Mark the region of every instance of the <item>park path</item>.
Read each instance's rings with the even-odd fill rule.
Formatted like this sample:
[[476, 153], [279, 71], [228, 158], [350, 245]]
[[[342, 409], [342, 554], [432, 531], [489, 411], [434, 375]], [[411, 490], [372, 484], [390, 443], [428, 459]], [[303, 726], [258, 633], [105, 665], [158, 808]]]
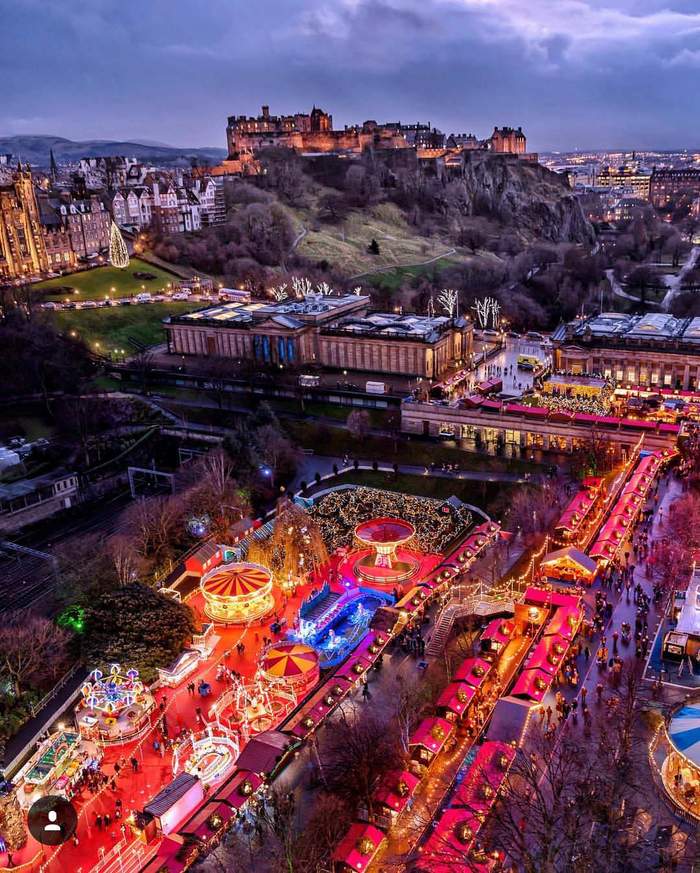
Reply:
[[677, 275], [665, 274], [664, 279], [668, 290], [662, 301], [662, 308], [666, 311], [668, 311], [673, 300], [680, 292], [681, 286], [685, 277], [695, 266], [700, 255], [700, 246], [693, 246], [685, 263], [679, 271]]

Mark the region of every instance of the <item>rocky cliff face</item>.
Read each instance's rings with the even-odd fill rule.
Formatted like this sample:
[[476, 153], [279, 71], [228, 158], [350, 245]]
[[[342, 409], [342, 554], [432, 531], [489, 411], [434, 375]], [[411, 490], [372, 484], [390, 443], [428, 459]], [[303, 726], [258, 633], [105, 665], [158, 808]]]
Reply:
[[556, 242], [593, 243], [595, 236], [592, 226], [586, 218], [578, 201], [561, 177], [536, 163], [520, 160], [512, 156], [497, 155], [481, 152], [464, 152], [464, 161], [457, 178], [451, 173], [451, 185], [457, 180], [465, 189], [465, 200], [471, 214], [487, 214], [526, 236]]

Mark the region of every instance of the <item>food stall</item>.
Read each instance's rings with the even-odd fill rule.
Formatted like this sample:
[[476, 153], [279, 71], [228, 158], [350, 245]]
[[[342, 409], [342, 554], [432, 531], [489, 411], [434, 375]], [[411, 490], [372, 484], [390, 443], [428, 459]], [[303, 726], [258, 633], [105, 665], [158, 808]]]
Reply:
[[358, 822], [351, 825], [347, 833], [337, 846], [332, 858], [334, 873], [361, 873], [366, 870], [383, 845], [385, 840], [384, 834], [378, 828], [371, 824]]
[[74, 792], [74, 788], [86, 770], [98, 768], [102, 757], [102, 752], [95, 743], [85, 739], [76, 731], [60, 730], [51, 735], [39, 745], [36, 751], [13, 780], [18, 787], [18, 798], [23, 808], [28, 808], [42, 796], [57, 795], [70, 799]]

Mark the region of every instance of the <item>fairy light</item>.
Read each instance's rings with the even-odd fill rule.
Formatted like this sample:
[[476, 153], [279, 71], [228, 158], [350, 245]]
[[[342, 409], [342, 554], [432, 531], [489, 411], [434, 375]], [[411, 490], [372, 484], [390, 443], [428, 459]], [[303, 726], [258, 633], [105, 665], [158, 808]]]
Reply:
[[116, 224], [112, 221], [110, 233], [109, 258], [111, 265], [119, 269], [125, 269], [129, 264], [129, 256], [127, 247], [120, 231]]

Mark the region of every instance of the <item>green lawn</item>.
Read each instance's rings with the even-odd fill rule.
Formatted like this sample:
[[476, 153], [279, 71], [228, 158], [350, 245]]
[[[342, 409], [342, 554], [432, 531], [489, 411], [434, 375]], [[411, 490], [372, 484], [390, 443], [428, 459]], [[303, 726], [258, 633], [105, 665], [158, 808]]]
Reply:
[[[104, 299], [107, 295], [116, 298], [138, 294], [144, 289], [150, 293], [155, 294], [162, 290], [168, 283], [178, 280], [174, 275], [137, 258], [132, 258], [128, 267], [122, 270], [111, 266], [100, 267], [47, 280], [32, 286], [39, 291], [50, 291], [42, 298], [46, 300], [62, 301], [68, 298], [73, 302], [95, 299]], [[134, 272], [146, 272], [156, 276], [154, 280], [141, 280], [133, 276]]]
[[103, 353], [111, 353], [116, 349], [123, 349], [128, 353], [133, 353], [134, 349], [129, 344], [129, 336], [147, 346], [156, 345], [165, 341], [165, 336], [162, 325], [162, 319], [171, 314], [179, 314], [197, 308], [198, 303], [178, 302], [116, 306], [90, 310], [64, 310], [47, 314], [59, 330], [68, 333], [74, 332], [80, 338], [92, 349]]
[[383, 287], [393, 291], [397, 289], [408, 280], [420, 275], [430, 275], [436, 270], [441, 270], [453, 265], [457, 262], [451, 258], [440, 258], [432, 263], [407, 267], [397, 267], [391, 270], [372, 273], [363, 276], [363, 280], [369, 283]]

